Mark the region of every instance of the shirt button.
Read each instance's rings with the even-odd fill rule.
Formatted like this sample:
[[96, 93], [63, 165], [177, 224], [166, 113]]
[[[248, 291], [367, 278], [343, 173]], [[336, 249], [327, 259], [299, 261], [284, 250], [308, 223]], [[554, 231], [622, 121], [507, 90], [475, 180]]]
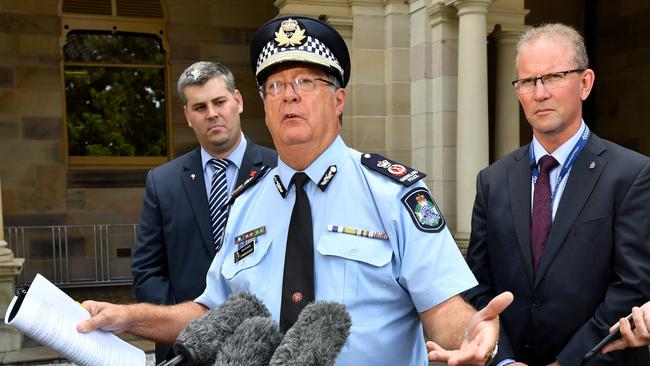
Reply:
[[295, 292], [292, 296], [292, 300], [294, 303], [298, 303], [302, 301], [303, 299], [303, 294], [300, 292]]

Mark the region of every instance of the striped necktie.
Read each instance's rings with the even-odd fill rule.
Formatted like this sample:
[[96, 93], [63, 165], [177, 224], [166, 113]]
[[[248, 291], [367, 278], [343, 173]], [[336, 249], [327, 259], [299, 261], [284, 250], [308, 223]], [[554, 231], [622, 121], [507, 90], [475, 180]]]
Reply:
[[227, 159], [213, 159], [210, 160], [210, 164], [214, 167], [214, 172], [211, 181], [211, 188], [209, 198], [209, 207], [211, 222], [211, 229], [215, 248], [217, 252], [221, 249], [222, 245], [224, 231], [226, 226], [228, 210], [222, 209], [222, 208], [228, 197], [228, 189], [226, 176], [226, 172], [229, 162]]

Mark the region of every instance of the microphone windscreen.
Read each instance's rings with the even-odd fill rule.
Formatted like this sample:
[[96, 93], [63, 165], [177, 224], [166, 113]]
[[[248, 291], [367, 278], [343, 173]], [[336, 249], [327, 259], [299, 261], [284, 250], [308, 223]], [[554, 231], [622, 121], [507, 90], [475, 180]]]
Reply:
[[223, 366], [267, 366], [275, 350], [281, 341], [282, 337], [278, 326], [273, 319], [266, 317], [254, 317], [245, 320], [226, 341], [217, 356], [214, 365]]
[[230, 296], [219, 306], [211, 309], [200, 317], [190, 322], [181, 332], [177, 338], [174, 347], [175, 353], [183, 355], [187, 365], [212, 365], [220, 349], [227, 337], [233, 334], [238, 327], [247, 319], [255, 316], [270, 317], [270, 313], [264, 304], [252, 294], [241, 292]]
[[296, 322], [287, 332], [271, 359], [269, 366], [285, 366], [290, 365], [313, 366], [333, 366], [346, 340], [350, 333], [351, 319], [343, 304], [321, 301], [307, 305], [301, 312]]

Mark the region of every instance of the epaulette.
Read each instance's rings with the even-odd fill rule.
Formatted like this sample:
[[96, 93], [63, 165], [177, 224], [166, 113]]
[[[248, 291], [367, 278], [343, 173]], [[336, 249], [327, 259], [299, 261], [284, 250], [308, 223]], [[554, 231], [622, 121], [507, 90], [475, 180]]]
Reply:
[[234, 203], [235, 199], [240, 195], [247, 189], [252, 186], [260, 180], [270, 170], [269, 166], [263, 165], [259, 169], [255, 170], [251, 170], [250, 175], [243, 183], [234, 189], [231, 195], [228, 200], [222, 207], [227, 207]]
[[426, 176], [426, 174], [405, 165], [393, 161], [378, 154], [364, 153], [361, 157], [361, 163], [368, 168], [381, 174], [404, 186], [409, 187], [413, 184]]

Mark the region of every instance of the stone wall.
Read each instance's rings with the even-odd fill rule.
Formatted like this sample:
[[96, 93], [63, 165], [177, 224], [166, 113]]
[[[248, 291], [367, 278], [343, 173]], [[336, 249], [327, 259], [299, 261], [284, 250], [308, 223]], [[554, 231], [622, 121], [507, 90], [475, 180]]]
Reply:
[[[2, 1], [0, 11], [0, 170], [3, 181], [3, 201], [5, 225], [9, 226], [16, 223], [45, 224], [66, 222], [65, 213], [67, 209], [66, 171], [63, 147], [63, 106], [59, 41], [60, 25], [56, 2], [22, 1]], [[21, 220], [33, 214], [33, 219]]]
[[[97, 224], [137, 223], [141, 208], [146, 169], [134, 170], [69, 170], [66, 165], [64, 112], [60, 39], [62, 27], [57, 1], [17, 0], [2, 0], [0, 4], [0, 172], [3, 182], [3, 204], [6, 226], [22, 225]], [[272, 1], [231, 1], [167, 0], [168, 23], [166, 31], [169, 44], [169, 67], [171, 100], [172, 136], [171, 155], [177, 156], [197, 145], [194, 134], [185, 121], [180, 100], [175, 90], [175, 83], [181, 71], [196, 60], [212, 60], [222, 62], [232, 69], [245, 102], [242, 124], [244, 131], [257, 142], [269, 146], [272, 142], [264, 124], [262, 106], [249, 65], [249, 42], [255, 30], [278, 13]]]
[[598, 2], [597, 11], [594, 15], [590, 36], [599, 41], [592, 43], [591, 61], [596, 74], [596, 81], [589, 117], [593, 122], [593, 128], [599, 135], [642, 153], [650, 157], [650, 125], [647, 120], [650, 115], [650, 40], [650, 2], [634, 1], [618, 3], [604, 1]]

